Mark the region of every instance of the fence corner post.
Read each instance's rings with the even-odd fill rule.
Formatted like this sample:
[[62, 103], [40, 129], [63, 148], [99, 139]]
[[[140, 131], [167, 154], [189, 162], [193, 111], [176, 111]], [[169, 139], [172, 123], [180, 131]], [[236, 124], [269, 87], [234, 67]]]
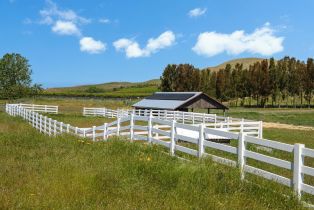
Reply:
[[302, 154], [304, 146], [304, 144], [294, 144], [294, 153], [293, 172], [293, 188], [295, 192], [295, 193], [300, 200], [301, 196], [301, 186], [303, 182], [303, 180], [302, 167], [304, 163], [304, 159]]
[[202, 158], [202, 157], [204, 153], [204, 129], [205, 125], [204, 124], [200, 124], [199, 127], [199, 136], [198, 147], [199, 145], [198, 152], [198, 157], [201, 158]]
[[175, 127], [176, 121], [174, 120], [172, 120], [171, 128], [171, 132], [170, 147], [170, 155], [173, 156], [175, 155]]
[[245, 134], [242, 132], [239, 133], [238, 144], [238, 166], [240, 170], [241, 178], [241, 180], [243, 180], [245, 176], [244, 168], [246, 163], [245, 154]]

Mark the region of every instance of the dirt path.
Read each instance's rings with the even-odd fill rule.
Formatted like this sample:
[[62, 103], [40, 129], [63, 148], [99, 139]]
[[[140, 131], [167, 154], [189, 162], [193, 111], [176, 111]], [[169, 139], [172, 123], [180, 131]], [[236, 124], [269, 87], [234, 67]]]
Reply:
[[300, 126], [288, 124], [279, 123], [267, 122], [263, 122], [263, 127], [266, 128], [276, 128], [287, 129], [300, 130], [304, 130], [308, 131], [310, 130], [314, 130], [314, 127], [308, 126]]

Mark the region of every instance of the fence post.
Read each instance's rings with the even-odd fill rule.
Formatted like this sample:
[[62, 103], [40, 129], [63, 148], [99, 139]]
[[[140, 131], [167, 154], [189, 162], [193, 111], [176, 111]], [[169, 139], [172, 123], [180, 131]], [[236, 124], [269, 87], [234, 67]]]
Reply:
[[263, 123], [261, 120], [259, 123], [259, 129], [258, 136], [259, 138], [263, 138]]
[[131, 141], [133, 141], [134, 135], [134, 115], [132, 112], [130, 119], [130, 137]]
[[182, 122], [184, 125], [185, 121], [185, 112], [182, 112]]
[[70, 124], [67, 124], [66, 130], [67, 128], [67, 133], [71, 132], [70, 131]]
[[60, 133], [63, 133], [63, 122], [60, 122]]
[[47, 133], [47, 116], [45, 116], [44, 119], [44, 131], [43, 131], [46, 135]]
[[32, 126], [35, 127], [35, 116], [34, 112], [31, 112], [32, 120]]
[[241, 180], [243, 180], [245, 176], [244, 167], [246, 163], [245, 154], [245, 137], [244, 133], [240, 132], [239, 134], [238, 143], [238, 166], [240, 170], [241, 176]]
[[149, 139], [147, 139], [150, 144], [152, 141], [152, 111], [150, 111], [148, 122], [148, 133], [147, 138]]
[[[157, 131], [155, 134], [155, 138], [158, 139], [159, 139], [159, 133]], [[158, 124], [154, 126], [156, 127], [154, 128], [159, 129], [159, 125]]]
[[44, 110], [45, 108], [45, 113], [47, 113], [47, 105], [45, 105]]
[[104, 123], [104, 127], [103, 138], [105, 140], [107, 140], [107, 128], [108, 124], [106, 123]]
[[119, 136], [120, 134], [120, 120], [122, 119], [118, 118], [117, 121], [117, 129], [116, 133], [117, 131], [116, 135]]
[[171, 128], [171, 132], [170, 147], [170, 155], [174, 156], [175, 154], [175, 127], [176, 121], [174, 120], [172, 120]]
[[39, 129], [41, 133], [42, 131], [42, 115], [40, 115], [39, 122]]
[[294, 153], [293, 172], [293, 186], [295, 193], [298, 197], [300, 200], [301, 196], [301, 186], [303, 182], [302, 165], [303, 167], [304, 159], [302, 153], [303, 152], [304, 144], [295, 144], [294, 147]]
[[195, 122], [195, 116], [193, 112], [192, 114], [192, 124], [196, 123]]
[[77, 136], [78, 132], [78, 127], [75, 127], [75, 133]]
[[199, 127], [199, 137], [198, 146], [199, 146], [198, 150], [198, 154], [199, 158], [202, 158], [204, 151], [204, 126], [205, 128], [204, 124], [200, 124]]
[[244, 129], [244, 119], [242, 118], [240, 122], [240, 132], [243, 133]]
[[54, 136], [56, 136], [57, 132], [57, 122], [58, 121], [54, 120], [54, 127], [53, 125], [54, 129]]
[[49, 119], [46, 115], [45, 117], [45, 127], [44, 125], [45, 128], [44, 133], [48, 134], [49, 130], [48, 124], [49, 126], [49, 120], [48, 122]]
[[49, 136], [51, 136], [51, 123], [52, 119], [50, 118], [49, 117], [48, 130], [49, 134], [48, 132]]
[[203, 113], [203, 123], [205, 123], [206, 122], [205, 117], [205, 113]]
[[95, 135], [96, 133], [95, 134], [96, 126], [93, 126], [92, 129], [92, 138], [94, 142], [96, 137]]

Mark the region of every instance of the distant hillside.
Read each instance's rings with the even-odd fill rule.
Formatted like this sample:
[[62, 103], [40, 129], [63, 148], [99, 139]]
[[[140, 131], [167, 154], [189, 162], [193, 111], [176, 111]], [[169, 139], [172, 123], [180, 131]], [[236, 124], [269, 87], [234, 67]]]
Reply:
[[[158, 91], [161, 82], [158, 78], [144, 82], [138, 82], [134, 83], [130, 82], [112, 82], [99, 84], [83, 85], [79, 86], [67, 87], [49, 88], [44, 91], [43, 95], [52, 96], [71, 96], [76, 97], [74, 96], [93, 97], [115, 97], [119, 98], [130, 97], [144, 97], [150, 95], [154, 92]], [[220, 69], [225, 68], [226, 64], [231, 64], [233, 66], [238, 63], [242, 63], [244, 68], [248, 68], [250, 65], [263, 60], [262, 58], [239, 58], [241, 59], [236, 59], [225, 62], [219, 65], [212, 67], [208, 67], [204, 69], [210, 69], [213, 71], [217, 71]]]
[[225, 62], [216, 66], [210, 67], [205, 68], [205, 69], [209, 69], [213, 71], [219, 71], [221, 69], [225, 68], [226, 65], [229, 64], [232, 66], [234, 66], [238, 63], [242, 63], [243, 64], [243, 68], [250, 68], [248, 67], [256, 62], [264, 60], [263, 58], [239, 58], [241, 59], [236, 59], [228, 61]]
[[159, 78], [154, 80], [150, 80], [145, 82], [138, 82], [134, 83], [130, 82], [112, 82], [100, 84], [91, 85], [87, 85], [68, 87], [52, 88], [46, 89], [42, 95], [51, 96], [70, 96], [77, 97], [75, 96], [86, 97], [107, 97], [111, 98], [111, 97], [115, 98], [134, 97], [144, 97], [150, 95], [154, 92], [158, 91], [158, 88], [160, 84]]
[[158, 79], [153, 79], [155, 80], [151, 80], [144, 82], [138, 82], [134, 83], [130, 82], [111, 82], [98, 84], [94, 84], [77, 86], [67, 87], [49, 88], [45, 90], [45, 92], [50, 93], [70, 92], [83, 92], [91, 88], [91, 87], [95, 88], [94, 87], [99, 90], [106, 91], [112, 91], [125, 88], [136, 87], [141, 88], [139, 87], [159, 86], [160, 84], [160, 80]]

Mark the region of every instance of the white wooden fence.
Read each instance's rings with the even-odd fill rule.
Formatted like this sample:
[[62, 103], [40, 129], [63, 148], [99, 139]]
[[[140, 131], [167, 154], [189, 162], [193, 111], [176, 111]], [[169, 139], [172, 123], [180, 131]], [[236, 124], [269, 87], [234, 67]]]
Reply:
[[121, 118], [126, 116], [130, 116], [131, 114], [139, 116], [144, 116], [148, 117], [151, 113], [155, 118], [167, 120], [176, 120], [176, 122], [184, 124], [191, 124], [195, 125], [202, 124], [209, 128], [218, 128], [222, 129], [226, 131], [237, 132], [243, 132], [247, 135], [254, 136], [261, 138], [263, 137], [262, 121], [256, 121], [236, 118], [228, 117], [217, 116], [216, 114], [211, 114], [188, 112], [177, 111], [161, 110], [126, 110], [122, 109], [114, 110], [106, 108], [89, 108], [83, 107], [83, 116], [100, 116], [112, 118]]
[[[297, 196], [301, 198], [303, 193], [314, 195], [314, 188], [313, 184], [314, 172], [314, 168], [304, 164], [304, 158], [314, 158], [314, 150], [307, 148], [302, 144], [295, 144], [293, 145], [271, 140], [249, 136], [242, 132], [237, 133], [223, 130], [219, 128], [206, 128], [205, 124], [193, 125], [179, 123], [174, 120], [159, 119], [151, 114], [148, 116], [141, 116], [133, 114], [119, 118], [113, 122], [98, 126], [93, 126], [90, 128], [80, 128], [76, 127], [56, 121], [17, 105], [6, 104], [6, 112], [13, 116], [20, 116], [27, 120], [30, 124], [41, 132], [51, 135], [55, 135], [66, 132], [80, 136], [90, 138], [94, 141], [99, 140], [105, 140], [110, 136], [117, 135], [128, 136], [131, 141], [136, 140], [141, 140], [166, 147], [171, 155], [181, 155], [179, 153], [187, 154], [201, 158], [204, 157], [210, 157], [215, 161], [220, 163], [239, 168], [241, 172], [241, 179], [244, 179], [247, 173], [259, 176], [293, 188]], [[293, 156], [293, 160], [286, 160], [271, 156], [272, 153], [265, 155], [251, 149], [247, 144], [261, 146], [285, 152]], [[291, 177], [282, 176], [276, 173], [270, 172], [248, 164], [247, 159], [251, 159], [287, 170], [291, 173]], [[216, 136], [224, 138], [237, 140], [237, 146], [222, 144], [211, 141], [211, 136]], [[208, 148], [226, 152], [228, 154], [232, 154], [236, 156], [237, 160], [231, 158], [214, 155], [209, 152]], [[304, 182], [304, 175], [312, 177], [312, 182], [308, 183]], [[188, 144], [182, 144], [179, 140], [190, 143]], [[185, 131], [189, 131], [189, 135], [185, 135]], [[194, 135], [190, 136], [191, 131]]]
[[32, 104], [28, 104], [18, 103], [20, 104], [16, 104], [28, 110], [32, 110], [32, 111], [36, 112], [51, 113], [58, 114], [58, 106], [52, 105], [40, 105]]

